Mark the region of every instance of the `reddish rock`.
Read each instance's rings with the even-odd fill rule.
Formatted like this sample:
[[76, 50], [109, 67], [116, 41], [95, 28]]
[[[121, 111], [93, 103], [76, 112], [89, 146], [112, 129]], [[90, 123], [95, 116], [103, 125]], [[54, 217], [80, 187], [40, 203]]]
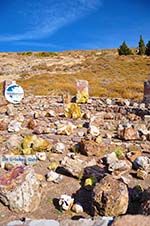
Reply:
[[0, 114], [5, 114], [7, 110], [6, 106], [0, 106]]
[[135, 146], [131, 146], [130, 148], [129, 146], [129, 151], [126, 155], [128, 159], [132, 162], [134, 162], [134, 160], [138, 157], [142, 155], [142, 154], [141, 150], [137, 147]]
[[104, 124], [104, 118], [105, 112], [101, 112], [99, 113], [94, 114], [96, 115], [91, 115], [90, 121], [90, 125], [93, 125], [98, 127]]
[[133, 114], [129, 113], [131, 114], [128, 114], [127, 118], [131, 121], [135, 121], [140, 120], [140, 117], [135, 114], [131, 113]]
[[141, 215], [125, 215], [127, 216], [123, 216], [116, 219], [112, 225], [113, 226], [147, 226], [149, 225], [150, 217], [148, 217]]
[[104, 119], [109, 120], [115, 119], [114, 118], [114, 114], [110, 112], [107, 112], [106, 114], [105, 112]]
[[118, 136], [120, 139], [127, 140], [135, 140], [139, 139], [139, 136], [137, 131], [134, 127], [133, 125], [129, 124], [125, 125], [119, 125], [118, 130]]
[[4, 120], [0, 120], [0, 131], [3, 131], [8, 129], [8, 123]]
[[80, 153], [84, 155], [91, 156], [103, 157], [106, 152], [106, 144], [104, 147], [104, 144], [100, 144], [92, 140], [81, 140], [80, 145]]
[[0, 97], [0, 107], [7, 106], [8, 103], [4, 97]]
[[137, 177], [144, 180], [148, 175], [148, 174], [145, 170], [141, 169], [138, 169], [137, 172]]
[[30, 120], [29, 121], [27, 125], [28, 128], [33, 130], [37, 125], [36, 120], [32, 119]]
[[70, 93], [66, 92], [68, 93], [64, 93], [62, 96], [62, 100], [64, 104], [69, 104], [71, 101], [71, 97]]
[[12, 116], [16, 115], [17, 112], [16, 109], [13, 104], [8, 104], [7, 107], [7, 115]]

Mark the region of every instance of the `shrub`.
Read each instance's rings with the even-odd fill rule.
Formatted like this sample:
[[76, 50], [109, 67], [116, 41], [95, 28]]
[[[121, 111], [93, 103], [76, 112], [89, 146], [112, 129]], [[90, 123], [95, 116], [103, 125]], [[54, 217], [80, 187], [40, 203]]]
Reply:
[[141, 55], [145, 55], [145, 51], [146, 49], [144, 41], [141, 35], [140, 37], [139, 46], [139, 50], [138, 54]]
[[148, 56], [150, 56], [150, 42], [149, 40], [146, 46], [146, 49], [145, 54]]
[[124, 149], [122, 147], [118, 147], [115, 149], [115, 153], [118, 159], [123, 159], [124, 157]]
[[57, 56], [57, 53], [55, 52], [39, 52], [34, 54], [36, 55], [34, 56], [41, 57], [50, 57]]
[[16, 54], [19, 54], [17, 55], [27, 56], [31, 56], [32, 54], [32, 52], [20, 52]]
[[126, 41], [124, 41], [118, 50], [119, 55], [132, 55], [133, 54], [131, 50], [127, 45], [125, 42]]

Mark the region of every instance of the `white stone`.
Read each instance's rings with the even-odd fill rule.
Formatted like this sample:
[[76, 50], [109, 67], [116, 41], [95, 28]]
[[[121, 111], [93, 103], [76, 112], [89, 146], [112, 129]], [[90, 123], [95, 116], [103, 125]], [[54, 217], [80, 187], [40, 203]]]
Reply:
[[77, 203], [75, 203], [72, 208], [72, 210], [76, 213], [83, 213], [83, 206], [82, 208], [81, 204]]
[[74, 201], [74, 200], [71, 196], [64, 194], [63, 196], [62, 194], [59, 200], [59, 206], [64, 210], [70, 210], [72, 208]]
[[50, 110], [45, 114], [48, 115], [50, 117], [56, 117], [56, 114], [54, 110]]
[[53, 152], [59, 153], [63, 153], [65, 151], [65, 147], [64, 143], [58, 142], [60, 143], [57, 143], [53, 146], [52, 151]]
[[127, 99], [125, 99], [124, 102], [127, 107], [131, 106], [130, 105], [130, 101]]
[[146, 156], [140, 156], [136, 158], [134, 162], [134, 164], [137, 168], [141, 168], [140, 167], [145, 170], [148, 171], [150, 171], [150, 159]]
[[68, 135], [68, 136], [72, 134], [74, 130], [75, 128], [76, 130], [76, 126], [72, 123], [70, 122], [66, 122], [64, 123], [57, 123], [57, 134], [62, 135]]
[[63, 175], [61, 175], [52, 170], [48, 172], [46, 176], [48, 182], [51, 182], [58, 183], [63, 179]]
[[146, 122], [150, 122], [150, 115], [145, 115], [144, 118], [145, 123]]
[[43, 161], [45, 161], [47, 157], [45, 152], [37, 152], [36, 155], [38, 159], [38, 160]]
[[138, 103], [134, 102], [133, 104], [133, 108], [138, 108]]
[[92, 136], [98, 136], [100, 133], [99, 128], [93, 125], [90, 125], [90, 127], [89, 131]]
[[107, 164], [109, 164], [109, 165], [117, 161], [118, 161], [118, 159], [115, 152], [113, 152], [111, 153], [106, 155]]
[[112, 100], [108, 98], [106, 100], [106, 104], [109, 105], [113, 104], [112, 103]]
[[19, 122], [15, 120], [14, 120], [10, 122], [8, 126], [8, 132], [19, 132], [21, 129], [21, 122]]
[[11, 150], [12, 148], [12, 150], [16, 148], [19, 148], [22, 140], [22, 137], [18, 135], [14, 134], [12, 134], [6, 142], [6, 147]]
[[145, 108], [145, 103], [141, 103], [139, 106], [139, 108], [144, 110]]

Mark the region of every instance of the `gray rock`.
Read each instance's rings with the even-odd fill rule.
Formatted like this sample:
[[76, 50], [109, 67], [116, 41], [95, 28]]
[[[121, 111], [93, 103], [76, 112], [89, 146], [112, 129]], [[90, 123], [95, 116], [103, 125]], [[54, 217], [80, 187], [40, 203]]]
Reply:
[[47, 180], [47, 181], [51, 182], [58, 183], [63, 179], [63, 175], [61, 175], [52, 170], [48, 172], [46, 176]]
[[[9, 176], [4, 174], [4, 176], [0, 178], [0, 198], [1, 202], [5, 204], [7, 206], [13, 211], [18, 212], [22, 211], [27, 212], [32, 212], [36, 210], [40, 204], [42, 191], [41, 189], [40, 182], [37, 178], [33, 168], [27, 167], [26, 168], [20, 167], [15, 167], [9, 174]], [[13, 188], [7, 189], [9, 184], [9, 186]]]
[[134, 165], [137, 169], [140, 168], [141, 168], [149, 172], [150, 170], [150, 158], [149, 158], [146, 156], [140, 156], [135, 159], [133, 165], [134, 163]]
[[97, 218], [93, 220], [91, 219], [82, 219], [82, 218], [76, 221], [74, 220], [69, 220], [71, 219], [64, 220], [60, 222], [60, 226], [106, 226], [111, 225], [109, 224], [113, 221], [113, 217], [107, 217], [103, 216], [105, 217], [97, 217]]
[[150, 115], [145, 115], [144, 117], [144, 121], [147, 123], [150, 122]]
[[21, 123], [15, 120], [14, 120], [10, 122], [8, 126], [8, 132], [19, 132], [21, 129]]
[[19, 147], [21, 143], [22, 137], [18, 135], [14, 134], [10, 136], [6, 143], [6, 146], [9, 150], [14, 149]]
[[115, 152], [111, 152], [113, 153], [107, 154], [106, 159], [108, 165], [109, 163], [109, 165], [114, 163], [114, 162], [118, 161], [118, 159]]
[[84, 166], [84, 162], [80, 159], [72, 159], [66, 156], [65, 156], [61, 163], [62, 166], [71, 174], [76, 177], [80, 177], [81, 174], [83, 170]]
[[54, 220], [44, 219], [37, 220], [33, 220], [27, 219], [25, 222], [23, 221], [18, 220], [9, 222], [7, 225], [8, 226], [22, 226], [20, 225], [27, 226], [58, 226], [60, 225], [58, 221]]
[[7, 107], [7, 115], [12, 116], [14, 116], [16, 114], [16, 110], [13, 104], [8, 104]]
[[61, 153], [63, 153], [64, 152], [66, 148], [64, 143], [59, 142], [55, 144], [52, 148], [52, 152]]

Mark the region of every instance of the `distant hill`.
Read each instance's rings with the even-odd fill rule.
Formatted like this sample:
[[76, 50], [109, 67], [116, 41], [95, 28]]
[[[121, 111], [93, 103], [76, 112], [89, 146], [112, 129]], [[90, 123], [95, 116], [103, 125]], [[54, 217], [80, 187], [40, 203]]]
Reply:
[[[134, 55], [130, 56], [118, 56], [117, 49], [105, 50], [77, 51], [69, 51], [56, 53], [50, 52], [41, 52], [9, 53], [0, 53], [0, 81], [6, 80], [17, 80], [24, 88], [27, 94], [32, 93], [38, 95], [56, 95], [65, 92], [69, 92], [72, 94], [76, 94], [76, 79], [84, 79], [89, 81], [90, 93], [93, 96], [122, 97], [124, 98], [143, 99], [143, 82], [150, 76], [150, 57]], [[135, 54], [136, 49], [133, 49]]]

